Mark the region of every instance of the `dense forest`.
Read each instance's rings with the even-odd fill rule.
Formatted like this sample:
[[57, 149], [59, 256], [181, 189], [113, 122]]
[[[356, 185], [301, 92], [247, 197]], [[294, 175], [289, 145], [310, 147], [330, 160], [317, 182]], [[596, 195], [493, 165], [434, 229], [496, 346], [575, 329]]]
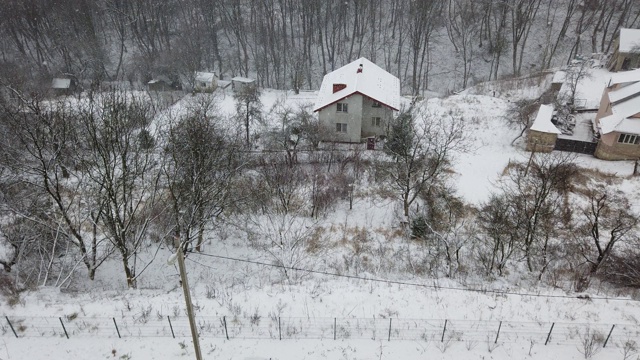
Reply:
[[400, 78], [403, 93], [416, 95], [427, 90], [443, 93], [504, 76], [519, 75], [565, 64], [577, 55], [610, 51], [617, 32], [621, 27], [640, 27], [640, 3], [632, 0], [374, 0], [157, 0], [6, 0], [0, 15], [0, 78], [6, 83], [32, 90], [50, 82], [53, 76], [71, 76], [94, 86], [104, 81], [127, 80], [137, 83], [149, 81], [153, 76], [163, 75], [175, 79], [188, 79], [197, 70], [212, 70], [225, 77], [240, 76], [257, 77], [260, 86], [281, 89], [317, 89], [324, 74], [362, 56], [369, 58]]

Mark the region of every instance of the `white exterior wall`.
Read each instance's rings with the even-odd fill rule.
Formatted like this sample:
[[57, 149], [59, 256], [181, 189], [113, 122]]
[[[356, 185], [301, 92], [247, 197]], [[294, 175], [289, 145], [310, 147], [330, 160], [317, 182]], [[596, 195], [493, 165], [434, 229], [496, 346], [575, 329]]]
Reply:
[[[324, 140], [328, 141], [347, 142], [360, 142], [362, 137], [361, 135], [363, 103], [363, 96], [359, 94], [355, 94], [328, 106], [319, 111], [319, 118], [320, 122], [329, 128], [333, 137]], [[348, 113], [337, 112], [337, 103], [348, 103]], [[336, 131], [336, 123], [347, 123], [347, 132], [344, 133]]]
[[[374, 136], [387, 135], [388, 126], [393, 116], [393, 110], [383, 105], [380, 107], [372, 107], [374, 101], [370, 98], [364, 96], [362, 108], [362, 123], [361, 138]], [[373, 117], [380, 117], [382, 122], [379, 126], [376, 127], [372, 125], [372, 121]]]

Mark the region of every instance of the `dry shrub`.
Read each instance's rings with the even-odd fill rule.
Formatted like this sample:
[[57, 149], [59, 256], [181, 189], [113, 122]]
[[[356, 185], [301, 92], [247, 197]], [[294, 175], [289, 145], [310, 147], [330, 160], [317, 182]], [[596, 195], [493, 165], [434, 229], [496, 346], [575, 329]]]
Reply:
[[306, 251], [312, 254], [317, 254], [326, 248], [326, 243], [327, 243], [325, 234], [326, 230], [322, 227], [316, 227], [313, 231], [309, 236], [307, 240], [307, 246]]

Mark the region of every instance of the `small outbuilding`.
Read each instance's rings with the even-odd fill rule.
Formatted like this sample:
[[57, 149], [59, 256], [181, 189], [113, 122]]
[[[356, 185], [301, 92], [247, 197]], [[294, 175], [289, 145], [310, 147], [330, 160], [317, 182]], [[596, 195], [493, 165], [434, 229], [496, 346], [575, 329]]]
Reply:
[[214, 91], [217, 87], [217, 77], [215, 73], [211, 72], [195, 72], [194, 83], [194, 91], [210, 92]]
[[232, 89], [234, 92], [238, 92], [243, 90], [245, 88], [251, 86], [255, 86], [255, 79], [248, 78], [246, 77], [242, 77], [238, 76], [231, 79], [231, 83]]
[[640, 29], [634, 29], [622, 28], [619, 35], [614, 44], [614, 52], [608, 63], [608, 70], [615, 72], [629, 70], [640, 68]]
[[548, 153], [553, 151], [558, 135], [562, 133], [551, 121], [553, 116], [554, 110], [553, 106], [542, 104], [540, 107], [533, 123], [528, 132], [527, 147], [527, 151], [540, 152]]
[[180, 90], [181, 86], [175, 82], [172, 82], [168, 77], [164, 76], [158, 76], [153, 79], [147, 83], [149, 91], [153, 91], [160, 92], [167, 91]]
[[76, 91], [77, 87], [77, 83], [74, 79], [68, 78], [54, 78], [52, 81], [51, 88], [55, 95], [69, 95]]

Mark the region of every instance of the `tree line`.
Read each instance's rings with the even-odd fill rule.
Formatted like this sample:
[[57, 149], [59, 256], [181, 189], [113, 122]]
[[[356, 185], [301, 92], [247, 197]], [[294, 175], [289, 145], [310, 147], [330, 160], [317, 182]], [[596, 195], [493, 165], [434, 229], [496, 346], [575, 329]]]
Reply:
[[[497, 181], [495, 191], [483, 204], [467, 204], [452, 185], [453, 161], [471, 150], [465, 127], [470, 121], [454, 110], [434, 114], [423, 101], [403, 112], [391, 123], [384, 152], [364, 152], [361, 147], [340, 151], [335, 144], [320, 144], [325, 130], [306, 105], [295, 109], [278, 102], [270, 110], [256, 104], [251, 116], [270, 117], [282, 126], [253, 136], [251, 142], [260, 142], [269, 152], [247, 151], [244, 113], [227, 118], [219, 112], [215, 93], [187, 97], [179, 111], [146, 94], [114, 90], [52, 100], [22, 97], [20, 107], [10, 102], [0, 107], [1, 150], [0, 155], [0, 245], [10, 248], [0, 262], [21, 284], [66, 286], [80, 275], [93, 280], [104, 262], [121, 263], [123, 283], [135, 289], [162, 247], [173, 249], [177, 237], [187, 252], [197, 252], [222, 240], [226, 231], [280, 268], [283, 281], [297, 282], [305, 273], [290, 271], [291, 267], [314, 269], [326, 260], [326, 266], [341, 273], [378, 272], [465, 279], [470, 274], [481, 274], [487, 278], [507, 277], [512, 271], [557, 287], [569, 281], [574, 289], [584, 291], [596, 277], [617, 285], [640, 287], [638, 272], [639, 215], [633, 211], [628, 199], [609, 185], [616, 180], [599, 173], [579, 168], [568, 153], [532, 154], [528, 161], [510, 163]], [[337, 230], [323, 222], [337, 208], [363, 199], [398, 203], [394, 229], [344, 227]], [[236, 98], [239, 109], [245, 107], [244, 98]], [[214, 234], [213, 229], [227, 229]]]
[[634, 0], [439, 0], [327, 0], [97, 0], [9, 0], [4, 2], [0, 20], [1, 77], [15, 87], [20, 86], [29, 91], [49, 82], [52, 76], [72, 76], [96, 85], [104, 81], [126, 80], [144, 82], [159, 74], [175, 79], [192, 77], [193, 71], [212, 70], [224, 76], [256, 76], [260, 86], [281, 89], [317, 89], [323, 75], [361, 56], [367, 57], [400, 78], [403, 93], [417, 95], [426, 90], [443, 91], [462, 88], [477, 82], [536, 71], [566, 63], [578, 54], [605, 53], [612, 50], [612, 42], [620, 27], [640, 27], [640, 5]]

